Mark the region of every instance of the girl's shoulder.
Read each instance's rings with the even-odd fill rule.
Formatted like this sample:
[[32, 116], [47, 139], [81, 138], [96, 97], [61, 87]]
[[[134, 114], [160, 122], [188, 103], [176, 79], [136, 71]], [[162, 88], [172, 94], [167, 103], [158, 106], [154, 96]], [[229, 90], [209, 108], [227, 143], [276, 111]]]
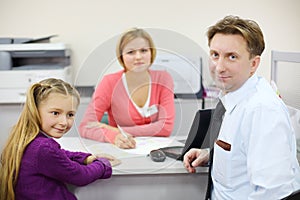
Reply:
[[50, 138], [46, 136], [41, 133], [39, 133], [35, 139], [31, 142], [29, 146], [33, 149], [36, 149], [36, 151], [57, 151], [61, 149], [59, 143], [57, 142], [52, 138]]

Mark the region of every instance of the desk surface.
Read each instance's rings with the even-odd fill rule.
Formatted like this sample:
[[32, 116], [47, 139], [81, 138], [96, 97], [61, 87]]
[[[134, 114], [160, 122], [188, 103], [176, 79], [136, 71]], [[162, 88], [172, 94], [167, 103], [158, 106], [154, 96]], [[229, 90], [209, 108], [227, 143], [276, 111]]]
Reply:
[[[165, 199], [180, 200], [188, 198], [189, 199], [204, 199], [207, 183], [207, 167], [199, 167], [196, 174], [187, 173], [181, 161], [178, 161], [168, 157], [164, 162], [154, 162], [146, 155], [134, 155], [128, 156], [125, 151], [124, 157], [119, 159], [123, 162], [121, 164], [113, 168], [113, 176], [109, 179], [100, 179], [83, 187], [70, 186], [70, 190], [74, 193], [79, 200], [94, 200], [103, 199], [118, 200], [122, 199], [141, 200], [158, 200]], [[106, 153], [121, 155], [120, 152], [116, 152], [116, 146], [106, 143], [101, 143], [77, 137], [63, 137], [63, 138], [56, 140], [61, 144], [62, 148], [73, 151], [81, 151], [88, 152], [100, 150], [106, 150]]]
[[[107, 143], [103, 143], [78, 137], [62, 137], [62, 138], [55, 140], [60, 143], [61, 147], [66, 150], [75, 151], [89, 152], [94, 154], [101, 153], [106, 153], [112, 155], [121, 160], [121, 164], [117, 166], [113, 167], [113, 175], [123, 175], [146, 174], [162, 174], [187, 173], [186, 169], [183, 166], [182, 161], [179, 161], [172, 158], [167, 157], [164, 162], [156, 162], [152, 161], [148, 155], [147, 150], [145, 152], [141, 152], [141, 154], [133, 153], [130, 151], [124, 151], [111, 144]], [[196, 169], [198, 173], [207, 172], [207, 167], [200, 167]], [[181, 144], [184, 145], [175, 140], [179, 138], [174, 138], [174, 142], [169, 145], [174, 146]], [[155, 148], [155, 145], [152, 147]]]

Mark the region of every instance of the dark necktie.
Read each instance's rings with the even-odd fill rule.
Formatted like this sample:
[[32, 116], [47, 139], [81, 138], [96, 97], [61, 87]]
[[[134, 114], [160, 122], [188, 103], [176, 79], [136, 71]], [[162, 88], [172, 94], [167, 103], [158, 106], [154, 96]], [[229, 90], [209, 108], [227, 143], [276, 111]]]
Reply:
[[208, 135], [210, 138], [210, 142], [209, 140], [211, 150], [210, 153], [210, 161], [208, 177], [208, 181], [207, 190], [205, 198], [205, 200], [207, 200], [211, 199], [211, 195], [212, 183], [211, 173], [213, 162], [213, 148], [215, 141], [217, 138], [219, 133], [223, 118], [223, 116], [226, 110], [221, 101], [219, 101], [214, 111], [212, 116], [207, 134], [210, 134]]

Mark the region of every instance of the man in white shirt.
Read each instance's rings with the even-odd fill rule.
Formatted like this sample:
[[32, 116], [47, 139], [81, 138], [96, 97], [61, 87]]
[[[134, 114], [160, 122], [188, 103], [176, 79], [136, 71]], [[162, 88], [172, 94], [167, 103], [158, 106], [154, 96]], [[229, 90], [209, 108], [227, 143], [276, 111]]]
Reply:
[[[281, 199], [287, 196], [300, 187], [297, 180], [300, 175], [300, 171], [296, 155], [296, 143], [294, 131], [291, 125], [287, 108], [283, 102], [276, 94], [268, 82], [264, 78], [257, 76], [256, 71], [259, 65], [262, 53], [265, 47], [263, 34], [257, 23], [251, 20], [242, 19], [235, 16], [228, 16], [209, 28], [207, 32], [210, 58], [209, 70], [215, 83], [221, 90], [219, 97], [226, 110], [217, 140], [214, 144], [213, 164], [211, 171], [212, 184], [211, 199], [229, 200], [258, 199], [269, 200]], [[195, 172], [195, 167], [206, 164], [209, 160], [209, 154], [207, 150], [199, 149], [192, 149], [184, 155], [184, 164], [189, 172]]]

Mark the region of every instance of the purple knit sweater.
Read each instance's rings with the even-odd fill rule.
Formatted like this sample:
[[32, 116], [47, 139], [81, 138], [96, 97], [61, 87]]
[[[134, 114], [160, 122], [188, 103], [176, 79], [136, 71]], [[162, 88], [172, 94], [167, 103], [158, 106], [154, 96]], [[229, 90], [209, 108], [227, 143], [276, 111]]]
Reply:
[[103, 158], [96, 160], [88, 165], [84, 165], [85, 158], [91, 154], [80, 152], [72, 152], [61, 149], [60, 145], [56, 141], [51, 138], [49, 138], [40, 132], [37, 136], [27, 147], [22, 158], [20, 169], [15, 191], [16, 200], [30, 200], [28, 199], [37, 200], [72, 200], [76, 199], [75, 195], [68, 191], [66, 184], [70, 184], [78, 186], [84, 186], [98, 179], [102, 179], [109, 178], [112, 173], [112, 169], [108, 160]]

